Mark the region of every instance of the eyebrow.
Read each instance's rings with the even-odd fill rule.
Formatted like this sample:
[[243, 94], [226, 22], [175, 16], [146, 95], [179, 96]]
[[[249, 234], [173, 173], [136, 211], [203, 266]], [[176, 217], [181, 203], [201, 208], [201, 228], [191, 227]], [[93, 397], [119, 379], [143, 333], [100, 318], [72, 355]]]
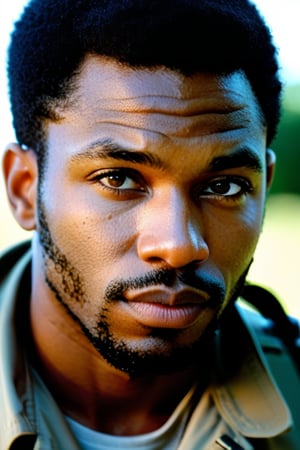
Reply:
[[209, 166], [210, 171], [214, 172], [221, 171], [228, 169], [237, 168], [247, 168], [259, 173], [263, 172], [263, 167], [262, 162], [258, 155], [254, 151], [247, 147], [242, 147], [227, 155], [218, 156], [212, 160]]
[[164, 169], [165, 165], [159, 157], [148, 152], [142, 151], [129, 150], [110, 139], [103, 139], [92, 143], [71, 157], [71, 163], [89, 159], [93, 160], [102, 158], [108, 159], [108, 158], [112, 159], [140, 164], [155, 168]]
[[[120, 145], [111, 139], [105, 138], [107, 139], [98, 140], [85, 147], [71, 157], [71, 163], [77, 163], [83, 160], [106, 159], [113, 159], [119, 161], [125, 161], [140, 164], [159, 169], [166, 169], [166, 165], [158, 156], [148, 152], [142, 151], [130, 150]], [[209, 164], [207, 170], [211, 172], [217, 172], [235, 168], [247, 168], [259, 173], [263, 171], [262, 161], [254, 151], [248, 147], [241, 147], [229, 154], [214, 157]]]

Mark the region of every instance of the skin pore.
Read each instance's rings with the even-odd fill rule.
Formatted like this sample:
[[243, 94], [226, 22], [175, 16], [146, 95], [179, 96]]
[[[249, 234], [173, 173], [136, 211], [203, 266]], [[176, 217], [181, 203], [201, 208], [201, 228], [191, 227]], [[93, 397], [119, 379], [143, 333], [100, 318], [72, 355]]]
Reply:
[[113, 434], [134, 434], [153, 430], [164, 422], [201, 371], [206, 382], [208, 361], [205, 353], [213, 328], [225, 307], [236, 295], [246, 276], [262, 226], [266, 190], [271, 178], [272, 166], [265, 148], [266, 132], [256, 99], [245, 76], [241, 72], [219, 78], [205, 73], [186, 77], [165, 68], [134, 70], [106, 58], [88, 56], [81, 68], [71, 102], [60, 112], [60, 121], [47, 123], [47, 160], [37, 202], [37, 231], [33, 244], [33, 284], [30, 315], [33, 339], [42, 375], [63, 410], [86, 426]]

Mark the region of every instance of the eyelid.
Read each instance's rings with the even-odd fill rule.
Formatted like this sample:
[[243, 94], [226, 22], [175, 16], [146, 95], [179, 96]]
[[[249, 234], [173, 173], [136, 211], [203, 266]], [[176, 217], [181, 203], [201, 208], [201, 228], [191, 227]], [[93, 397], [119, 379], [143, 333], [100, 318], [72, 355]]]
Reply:
[[[87, 179], [94, 183], [98, 183], [102, 188], [121, 195], [131, 191], [134, 192], [145, 192], [146, 190], [145, 186], [146, 184], [141, 174], [134, 169], [128, 168], [119, 167], [115, 168], [107, 168], [98, 170], [89, 175]], [[139, 188], [121, 188], [110, 186], [108, 186], [100, 180], [110, 177], [108, 176], [118, 175], [118, 174], [122, 175], [126, 178], [131, 179], [141, 187]]]
[[121, 167], [107, 167], [105, 168], [96, 170], [91, 173], [87, 176], [87, 179], [92, 180], [96, 178], [103, 178], [108, 176], [111, 174], [115, 174], [119, 173], [125, 175], [134, 179], [142, 178], [142, 175], [134, 169]]
[[[254, 189], [254, 187], [250, 180], [246, 179], [246, 178], [234, 175], [224, 175], [222, 176], [218, 176], [210, 179], [206, 182], [200, 185], [197, 190], [197, 196], [217, 197], [220, 198], [228, 199], [228, 200], [240, 197], [246, 194], [250, 194]], [[235, 183], [241, 187], [240, 191], [238, 193], [229, 195], [210, 192], [205, 192], [213, 183], [217, 183], [218, 181], [221, 182], [223, 181], [229, 183]]]

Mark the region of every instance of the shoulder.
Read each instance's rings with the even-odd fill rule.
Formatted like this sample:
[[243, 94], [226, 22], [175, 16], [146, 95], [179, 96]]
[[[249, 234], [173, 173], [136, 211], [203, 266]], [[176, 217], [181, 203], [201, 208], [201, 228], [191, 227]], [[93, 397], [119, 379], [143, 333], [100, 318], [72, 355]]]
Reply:
[[[299, 320], [293, 317], [286, 316], [286, 322], [283, 326], [283, 331], [280, 327], [282, 322], [275, 323], [272, 319], [265, 317], [254, 310], [250, 309], [241, 302], [238, 302], [237, 308], [241, 317], [249, 331], [263, 359], [267, 365], [274, 381], [278, 387], [282, 395], [289, 407], [293, 418], [294, 425], [291, 431], [294, 439], [299, 439], [300, 433], [300, 404], [298, 399], [300, 386], [300, 325]], [[290, 324], [289, 327], [285, 324]]]
[[9, 272], [25, 253], [27, 253], [31, 246], [31, 242], [30, 240], [24, 241], [16, 244], [0, 252], [0, 282], [5, 276]]
[[4, 297], [11, 297], [18, 287], [22, 285], [22, 290], [25, 284], [26, 289], [30, 289], [31, 274], [30, 276], [31, 268], [31, 241], [25, 241], [11, 247], [4, 251], [0, 255], [0, 290], [1, 304]]
[[[252, 334], [258, 339], [260, 344], [264, 351], [276, 351], [285, 352], [291, 343], [287, 343], [287, 339], [293, 343], [296, 348], [300, 348], [300, 323], [299, 319], [288, 315], [285, 316], [285, 323], [283, 324], [280, 318], [276, 321], [265, 316], [253, 308], [249, 308], [243, 301], [238, 301], [237, 306], [238, 312]], [[289, 336], [285, 336], [287, 332]]]

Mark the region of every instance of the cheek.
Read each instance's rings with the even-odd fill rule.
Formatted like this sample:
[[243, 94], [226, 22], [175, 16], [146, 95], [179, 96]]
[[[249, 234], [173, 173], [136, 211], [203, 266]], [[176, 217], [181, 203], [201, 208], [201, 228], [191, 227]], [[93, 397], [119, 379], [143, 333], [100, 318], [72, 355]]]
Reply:
[[[68, 273], [57, 272], [52, 263], [48, 264], [48, 278], [52, 280], [65, 302], [76, 316], [91, 330], [96, 325], [103, 302], [104, 291], [107, 285], [112, 279], [120, 276], [120, 267], [122, 267], [122, 259], [126, 253], [127, 271], [129, 270], [128, 257], [134, 238], [131, 233], [134, 228], [134, 216], [130, 214], [121, 215], [96, 211], [96, 209], [87, 207], [85, 203], [66, 206], [61, 203], [52, 208], [46, 209], [48, 224], [52, 240], [68, 263], [66, 267]], [[70, 295], [71, 290], [67, 289], [65, 281], [71, 281], [74, 288], [74, 273], [76, 277], [75, 281], [81, 286], [82, 301], [78, 302], [74, 296]]]
[[93, 274], [97, 277], [106, 270], [110, 270], [113, 265], [122, 258], [122, 256], [132, 248], [135, 240], [135, 222], [133, 214], [115, 214], [111, 212], [107, 212], [104, 208], [89, 207], [85, 202], [64, 208], [55, 207], [55, 211], [48, 217], [52, 237], [59, 248], [68, 258], [81, 273], [88, 273], [90, 278]]
[[216, 221], [214, 226], [210, 225], [209, 240], [210, 240], [211, 256], [223, 273], [234, 274], [238, 275], [244, 270], [250, 262], [256, 247], [262, 227], [263, 217], [263, 206], [256, 201], [250, 201], [246, 208], [238, 214], [228, 212], [219, 223], [219, 227]]

